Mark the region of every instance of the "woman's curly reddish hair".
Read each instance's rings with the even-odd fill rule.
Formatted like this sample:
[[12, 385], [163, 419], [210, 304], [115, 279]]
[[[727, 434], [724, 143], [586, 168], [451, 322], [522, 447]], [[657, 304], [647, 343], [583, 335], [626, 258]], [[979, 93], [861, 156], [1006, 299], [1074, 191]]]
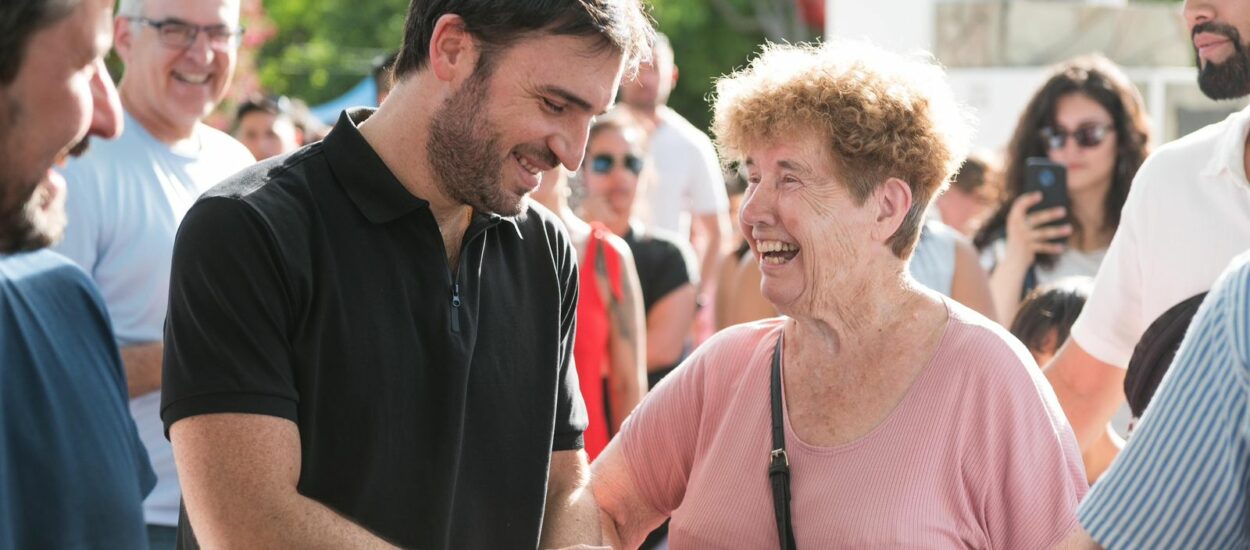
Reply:
[[907, 259], [916, 245], [927, 206], [957, 170], [966, 155], [971, 129], [970, 118], [954, 99], [943, 70], [929, 59], [897, 55], [863, 43], [840, 41], [817, 45], [767, 45], [748, 66], [716, 82], [713, 130], [723, 159], [732, 162], [742, 159], [749, 150], [812, 130], [825, 137], [838, 173], [834, 175], [848, 187], [854, 199], [862, 205], [877, 187], [893, 176], [909, 183], [914, 201], [902, 225], [887, 242], [896, 256]]

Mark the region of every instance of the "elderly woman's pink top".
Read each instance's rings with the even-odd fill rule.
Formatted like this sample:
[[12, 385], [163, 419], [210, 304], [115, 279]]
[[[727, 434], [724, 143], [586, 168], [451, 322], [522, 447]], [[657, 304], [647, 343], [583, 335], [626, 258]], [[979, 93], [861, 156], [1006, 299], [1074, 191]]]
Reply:
[[[934, 355], [895, 410], [874, 430], [856, 441], [834, 447], [815, 447], [800, 440], [786, 421], [786, 437], [792, 472], [792, 513], [798, 548], [971, 548], [1048, 549], [1076, 527], [1075, 510], [1088, 490], [1078, 445], [1053, 392], [1023, 346], [996, 325], [964, 307], [948, 302], [950, 319]], [[670, 541], [673, 548], [778, 548], [767, 468], [770, 445], [769, 379], [771, 354], [783, 321], [773, 319], [728, 329], [713, 337], [648, 395], [623, 428], [620, 442], [630, 472], [643, 497], [658, 511], [671, 515]], [[909, 335], [900, 333], [897, 346], [909, 345]]]

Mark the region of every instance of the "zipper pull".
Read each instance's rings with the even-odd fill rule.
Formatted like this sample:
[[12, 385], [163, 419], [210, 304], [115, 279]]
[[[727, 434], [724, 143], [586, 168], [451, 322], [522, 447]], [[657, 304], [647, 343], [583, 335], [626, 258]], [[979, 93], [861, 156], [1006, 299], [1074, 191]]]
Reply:
[[454, 282], [452, 291], [451, 302], [452, 307], [451, 314], [451, 328], [453, 332], [460, 332], [460, 318], [459, 309], [461, 305], [461, 299], [459, 293], [459, 284]]

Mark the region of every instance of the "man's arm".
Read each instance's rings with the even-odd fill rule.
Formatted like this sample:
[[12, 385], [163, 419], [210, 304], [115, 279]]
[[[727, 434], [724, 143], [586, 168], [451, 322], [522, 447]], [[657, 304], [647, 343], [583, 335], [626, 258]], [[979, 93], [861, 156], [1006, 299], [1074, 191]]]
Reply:
[[599, 522], [599, 511], [589, 487], [590, 470], [585, 452], [581, 450], [553, 451], [551, 458], [547, 489], [546, 505], [539, 548], [562, 548], [578, 544], [599, 545], [602, 539]]
[[299, 494], [297, 488], [301, 467], [300, 435], [295, 424], [283, 418], [262, 415], [227, 413], [195, 416], [176, 421], [169, 430], [187, 513], [200, 546], [209, 548], [397, 548], [322, 504]]
[[[1073, 429], [1083, 454], [1088, 452], [1105, 431], [1105, 427], [1125, 398], [1123, 390], [1125, 370], [1097, 359], [1084, 350], [1074, 338], [1069, 338], [1044, 370]], [[1095, 480], [1100, 472], [1086, 471], [1091, 480]], [[1092, 465], [1086, 460], [1087, 469]]]
[[161, 389], [161, 377], [164, 347], [162, 342], [152, 342], [121, 347], [120, 352], [125, 369], [128, 389], [128, 398], [133, 399]]

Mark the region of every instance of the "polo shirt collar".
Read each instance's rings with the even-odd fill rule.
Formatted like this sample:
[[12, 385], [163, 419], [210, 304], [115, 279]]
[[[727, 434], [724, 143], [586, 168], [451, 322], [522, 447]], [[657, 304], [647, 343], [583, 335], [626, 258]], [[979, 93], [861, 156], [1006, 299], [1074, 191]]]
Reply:
[[[323, 141], [323, 148], [331, 169], [345, 191], [361, 212], [371, 222], [377, 224], [387, 223], [405, 216], [421, 208], [429, 208], [429, 202], [412, 195], [394, 175], [359, 131], [358, 125], [374, 114], [375, 108], [355, 108], [343, 111], [336, 125]], [[520, 227], [515, 219], [491, 213], [481, 213], [474, 210], [472, 225], [483, 224], [494, 225], [502, 221], [509, 222], [520, 235]]]
[[1220, 137], [1218, 142], [1217, 147], [1203, 171], [1203, 175], [1213, 177], [1226, 171], [1236, 176], [1242, 181], [1247, 181], [1244, 165], [1247, 134], [1250, 129], [1250, 106], [1228, 117], [1228, 126]]

